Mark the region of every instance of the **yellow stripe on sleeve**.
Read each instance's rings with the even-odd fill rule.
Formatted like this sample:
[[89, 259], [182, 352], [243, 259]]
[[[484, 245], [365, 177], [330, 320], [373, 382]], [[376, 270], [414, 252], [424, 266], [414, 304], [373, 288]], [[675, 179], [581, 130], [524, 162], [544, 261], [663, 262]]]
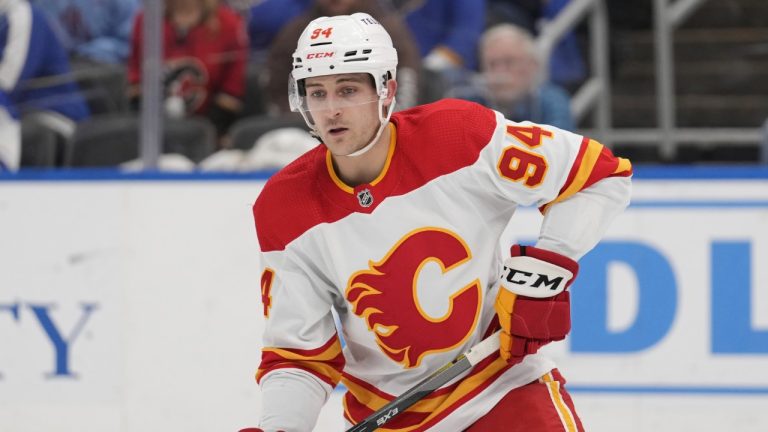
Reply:
[[588, 146], [582, 158], [582, 160], [577, 173], [573, 180], [566, 190], [559, 195], [552, 203], [560, 202], [568, 198], [582, 189], [589, 178], [601, 154], [603, 147], [603, 145], [593, 140], [589, 140]]
[[618, 159], [619, 163], [616, 169], [612, 174], [616, 174], [630, 171], [632, 168], [631, 162], [627, 159], [618, 157], [620, 158], [616, 158]]

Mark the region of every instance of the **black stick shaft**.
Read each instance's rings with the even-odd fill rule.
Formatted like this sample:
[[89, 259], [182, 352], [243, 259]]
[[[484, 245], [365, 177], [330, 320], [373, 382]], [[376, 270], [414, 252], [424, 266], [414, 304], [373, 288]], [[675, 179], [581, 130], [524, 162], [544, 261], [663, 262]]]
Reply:
[[413, 387], [378, 410], [356, 425], [345, 432], [364, 432], [373, 431], [391, 420], [397, 415], [405, 411], [414, 404], [467, 370], [492, 353], [498, 351], [499, 343], [499, 333], [494, 333], [467, 352], [439, 369]]

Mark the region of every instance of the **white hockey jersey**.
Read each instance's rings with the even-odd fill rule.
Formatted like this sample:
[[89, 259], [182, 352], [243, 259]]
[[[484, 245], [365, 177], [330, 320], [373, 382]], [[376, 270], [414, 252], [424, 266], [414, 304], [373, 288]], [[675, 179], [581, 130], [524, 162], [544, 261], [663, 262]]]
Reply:
[[[498, 241], [518, 205], [537, 205], [544, 213], [603, 179], [618, 178], [628, 186], [632, 168], [628, 160], [614, 157], [609, 150], [593, 140], [548, 126], [507, 121], [499, 113], [466, 101], [446, 100], [393, 114], [391, 121], [392, 135], [387, 162], [380, 176], [370, 183], [350, 188], [335, 175], [328, 150], [321, 144], [269, 179], [253, 209], [262, 256], [261, 294], [266, 322], [262, 360], [257, 376], [266, 398], [284, 398], [268, 382], [287, 376], [327, 393], [341, 380], [348, 390], [344, 397], [344, 416], [351, 425], [358, 422], [497, 329], [494, 306], [500, 269]], [[547, 373], [555, 364], [537, 353], [511, 368], [497, 355], [491, 356], [468, 373], [425, 398], [384, 426], [390, 431], [462, 430], [489, 411], [504, 394]], [[613, 216], [626, 207], [629, 189], [624, 186], [599, 194]], [[288, 428], [278, 414], [267, 412], [261, 426]], [[579, 236], [596, 237], [589, 230], [601, 235], [605, 227], [585, 226]], [[344, 349], [331, 310], [336, 309], [341, 325]]]

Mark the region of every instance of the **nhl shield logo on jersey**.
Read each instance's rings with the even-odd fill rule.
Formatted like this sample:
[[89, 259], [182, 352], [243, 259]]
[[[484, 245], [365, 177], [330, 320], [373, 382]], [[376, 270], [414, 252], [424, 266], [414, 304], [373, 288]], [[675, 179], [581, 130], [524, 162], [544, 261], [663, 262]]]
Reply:
[[370, 207], [373, 203], [373, 197], [369, 189], [364, 189], [358, 192], [357, 191], [357, 196], [359, 204], [363, 207]]
[[[410, 232], [397, 242], [379, 262], [370, 261], [368, 269], [355, 272], [347, 282], [346, 296], [355, 314], [365, 319], [368, 329], [373, 332], [377, 343], [384, 354], [407, 368], [417, 368], [426, 354], [447, 351], [461, 345], [473, 332], [480, 312], [482, 297], [479, 279], [475, 279], [465, 286], [445, 287], [441, 288], [431, 287], [425, 295], [417, 286], [425, 266], [437, 264], [442, 276], [471, 260], [471, 254], [467, 246], [455, 233], [439, 228], [425, 228]], [[447, 305], [447, 311], [441, 316], [432, 316], [424, 311], [437, 304]]]

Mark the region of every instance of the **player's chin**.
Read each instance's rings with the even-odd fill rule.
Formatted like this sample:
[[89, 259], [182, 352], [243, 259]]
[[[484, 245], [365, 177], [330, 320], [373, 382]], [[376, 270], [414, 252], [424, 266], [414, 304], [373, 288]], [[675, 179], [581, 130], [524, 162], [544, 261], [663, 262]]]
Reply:
[[346, 151], [352, 152], [352, 151], [356, 150], [357, 144], [353, 138], [347, 134], [326, 134], [324, 136], [326, 144], [333, 147], [342, 153]]
[[341, 140], [331, 137], [325, 137], [327, 138], [323, 141], [326, 146], [334, 156], [343, 156], [348, 154], [354, 151], [354, 148]]

